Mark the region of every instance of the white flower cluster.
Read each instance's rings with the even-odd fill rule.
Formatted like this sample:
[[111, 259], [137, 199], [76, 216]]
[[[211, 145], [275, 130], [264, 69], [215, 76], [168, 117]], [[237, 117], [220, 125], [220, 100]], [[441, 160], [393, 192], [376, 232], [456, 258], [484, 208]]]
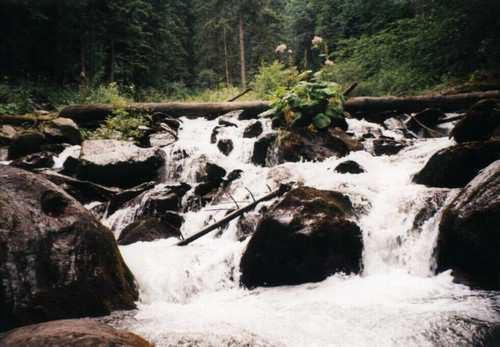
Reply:
[[316, 46], [320, 45], [323, 41], [323, 38], [319, 36], [314, 36], [312, 40], [312, 44], [315, 46]]
[[284, 53], [287, 49], [288, 48], [286, 44], [281, 44], [277, 46], [275, 50], [276, 53], [280, 54]]

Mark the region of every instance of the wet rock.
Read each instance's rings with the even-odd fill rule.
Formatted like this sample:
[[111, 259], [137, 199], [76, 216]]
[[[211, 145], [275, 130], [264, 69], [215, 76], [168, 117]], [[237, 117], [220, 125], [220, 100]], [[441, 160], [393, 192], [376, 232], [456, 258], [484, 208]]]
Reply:
[[162, 132], [158, 133], [154, 133], [148, 136], [148, 143], [150, 147], [164, 147], [172, 144], [177, 141], [177, 137], [175, 133], [171, 132]]
[[270, 208], [264, 215], [248, 244], [240, 263], [241, 277], [242, 284], [247, 287], [289, 285], [320, 281], [331, 275], [339, 272], [350, 273], [357, 273], [361, 270], [362, 240], [362, 234], [360, 228], [353, 222], [347, 219], [353, 216], [354, 212], [349, 198], [337, 192], [318, 190], [307, 187], [302, 187], [293, 190], [286, 194], [282, 200]]
[[237, 127], [237, 125], [236, 124], [229, 121], [225, 120], [221, 118], [219, 118], [218, 123], [220, 126], [225, 127]]
[[136, 146], [132, 143], [124, 141], [112, 140], [89, 140], [83, 142], [78, 166], [76, 170], [78, 179], [89, 180], [107, 186], [126, 188], [131, 188], [144, 182], [156, 180], [159, 174], [159, 169], [163, 166], [164, 160], [160, 150], [152, 148], [144, 149]]
[[4, 125], [0, 126], [0, 145], [9, 145], [13, 140], [16, 136], [17, 132], [14, 127], [13, 127], [9, 125]]
[[154, 188], [156, 183], [152, 181], [150, 182], [146, 182], [137, 186], [117, 193], [112, 196], [106, 200], [110, 200], [108, 211], [109, 216], [118, 210], [118, 209], [122, 208], [124, 204], [133, 199], [141, 194]]
[[404, 148], [406, 147], [406, 143], [404, 142], [398, 141], [391, 139], [377, 139], [373, 141], [373, 151], [374, 155], [378, 156], [387, 155], [394, 155], [398, 153]]
[[119, 190], [106, 187], [87, 181], [80, 180], [67, 176], [61, 174], [51, 170], [44, 170], [38, 173], [61, 188], [82, 204], [87, 204], [96, 201], [105, 202], [103, 201], [108, 201], [114, 197], [119, 191]]
[[426, 222], [436, 214], [439, 209], [443, 206], [446, 200], [449, 191], [444, 190], [442, 191], [436, 192], [431, 196], [425, 199], [423, 207], [419, 210], [415, 216], [413, 223], [413, 230], [420, 231], [425, 222]]
[[251, 160], [255, 165], [264, 166], [266, 165], [266, 159], [268, 155], [276, 141], [277, 137], [276, 133], [272, 133], [266, 135], [259, 139], [254, 143], [254, 147], [252, 156]]
[[37, 131], [25, 131], [25, 132], [18, 134], [13, 138], [9, 148], [9, 159], [16, 159], [23, 156], [41, 151], [41, 147], [46, 141], [45, 135]]
[[347, 120], [343, 117], [335, 117], [330, 120], [332, 121], [331, 126], [333, 128], [338, 128], [344, 131], [347, 131], [349, 126], [348, 125]]
[[81, 347], [87, 346], [110, 347], [153, 347], [150, 343], [133, 333], [117, 330], [106, 324], [88, 319], [72, 319], [70, 320], [60, 320], [22, 327], [8, 332], [4, 335], [0, 337], [0, 346], [5, 347]]
[[14, 167], [2, 166], [0, 170], [0, 249], [4, 251], [0, 252], [0, 307], [0, 331], [23, 325], [56, 319], [106, 315], [113, 310], [130, 309], [134, 308], [138, 295], [133, 276], [122, 259], [112, 233], [98, 222], [85, 208], [60, 188], [42, 177]]
[[46, 124], [43, 131], [48, 141], [54, 143], [68, 143], [73, 145], [77, 145], [81, 144], [82, 140], [82, 136], [78, 126], [72, 119], [59, 117], [53, 120]]
[[207, 163], [205, 167], [206, 176], [202, 177], [202, 181], [215, 182], [216, 182], [220, 183], [225, 175], [226, 175], [226, 170], [223, 168], [215, 164], [209, 163]]
[[427, 127], [432, 128], [437, 126], [439, 121], [447, 117], [445, 114], [439, 110], [435, 109], [427, 109], [423, 111], [416, 114], [406, 122], [406, 127], [413, 132], [417, 133], [423, 130], [419, 122]]
[[261, 214], [257, 213], [247, 213], [242, 216], [239, 219], [236, 226], [237, 229], [236, 233], [236, 237], [238, 241], [243, 241], [254, 233], [258, 224], [258, 223], [261, 218]]
[[118, 245], [128, 245], [137, 242], [142, 241], [142, 242], [168, 238], [172, 237], [179, 238], [183, 238], [180, 229], [184, 220], [178, 213], [168, 212], [160, 217], [148, 217], [134, 221], [134, 222], [121, 231], [118, 241]]
[[466, 113], [465, 117], [457, 123], [450, 133], [450, 137], [453, 137], [457, 143], [461, 143], [475, 141], [482, 141], [490, 139], [494, 134], [496, 128], [500, 126], [500, 101], [493, 99], [486, 99], [478, 102]]
[[439, 151], [431, 157], [422, 170], [421, 170], [414, 176], [413, 181], [418, 184], [422, 184], [433, 187], [452, 188], [458, 188], [463, 187], [477, 175], [479, 171], [500, 158], [500, 140], [484, 142], [471, 142], [449, 147]]
[[50, 168], [54, 165], [54, 161], [53, 157], [55, 154], [51, 152], [37, 152], [39, 153], [34, 153], [18, 159], [12, 162], [11, 165], [17, 167], [22, 168], [27, 170], [31, 170], [43, 168]]
[[322, 161], [330, 157], [342, 157], [348, 154], [352, 151], [361, 150], [363, 147], [357, 140], [347, 135], [341, 130], [337, 128], [330, 128], [327, 130], [312, 134], [305, 129], [298, 129], [291, 131], [283, 131], [278, 138], [278, 160], [281, 162], [295, 162], [304, 160], [307, 161]]
[[234, 146], [232, 140], [228, 139], [221, 139], [223, 140], [219, 140], [217, 144], [218, 149], [225, 155], [227, 156], [231, 153], [234, 148]]
[[262, 134], [263, 130], [263, 127], [261, 122], [260, 121], [256, 121], [245, 128], [243, 135], [244, 138], [253, 138], [257, 137]]
[[335, 172], [342, 173], [346, 173], [357, 174], [364, 173], [365, 171], [362, 166], [360, 166], [357, 162], [350, 160], [341, 163], [335, 168]]
[[443, 271], [452, 268], [458, 280], [483, 289], [500, 290], [500, 284], [500, 233], [500, 161], [496, 161], [490, 165], [471, 181], [445, 209], [440, 224], [440, 230], [437, 247], [437, 259], [438, 271]]
[[223, 185], [224, 187], [228, 187], [232, 182], [240, 178], [243, 172], [243, 170], [237, 169], [235, 169], [228, 174], [226, 179], [223, 181]]
[[126, 206], [134, 206], [138, 205], [140, 206], [136, 212], [135, 217], [137, 219], [144, 217], [160, 217], [171, 211], [177, 212], [181, 210], [183, 197], [191, 188], [189, 185], [183, 183], [176, 185], [164, 185], [155, 187], [155, 189], [142, 193], [135, 198], [126, 203]]

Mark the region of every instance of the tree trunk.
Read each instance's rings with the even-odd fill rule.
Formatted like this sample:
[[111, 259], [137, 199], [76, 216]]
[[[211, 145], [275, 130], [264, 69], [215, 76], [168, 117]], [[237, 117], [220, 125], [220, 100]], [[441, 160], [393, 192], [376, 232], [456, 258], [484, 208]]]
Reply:
[[247, 85], [246, 76], [246, 71], [245, 50], [245, 36], [244, 19], [242, 14], [240, 14], [239, 19], [239, 35], [240, 57], [240, 65], [241, 73], [240, 71], [241, 77], [241, 87], [245, 90]]
[[86, 57], [86, 42], [84, 37], [83, 34], [81, 38], [80, 51], [80, 91], [82, 95], [85, 95], [87, 91], [88, 83], [87, 73], [86, 64], [87, 66]]
[[227, 41], [226, 32], [226, 28], [227, 27], [223, 26], [223, 36], [224, 54], [225, 72], [226, 82], [226, 86], [229, 87], [231, 83], [230, 79], [229, 70], [228, 54]]
[[106, 78], [109, 83], [114, 82], [114, 76], [115, 56], [115, 45], [114, 40], [110, 40], [107, 49], [107, 62], [105, 68], [105, 74]]

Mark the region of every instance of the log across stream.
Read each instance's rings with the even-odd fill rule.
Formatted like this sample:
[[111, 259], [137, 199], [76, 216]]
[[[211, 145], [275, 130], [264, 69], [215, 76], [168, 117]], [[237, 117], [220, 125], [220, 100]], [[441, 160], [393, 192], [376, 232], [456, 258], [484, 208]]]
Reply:
[[[465, 110], [479, 100], [493, 98], [500, 98], [500, 91], [488, 91], [450, 95], [432, 95], [397, 97], [392, 96], [378, 97], [352, 97], [345, 104], [346, 111], [354, 113], [395, 111], [400, 112], [418, 112], [428, 108], [436, 108], [446, 112], [453, 112]], [[255, 118], [270, 107], [270, 101], [252, 101], [250, 102], [221, 102], [217, 103], [197, 102], [133, 103], [127, 106], [126, 110], [132, 112], [162, 113], [174, 117], [188, 116], [193, 117], [216, 117], [237, 110], [243, 110], [245, 119]], [[80, 124], [93, 123], [101, 121], [111, 114], [115, 108], [112, 104], [92, 104], [88, 105], [75, 105], [66, 107], [60, 112], [60, 116], [71, 118]]]

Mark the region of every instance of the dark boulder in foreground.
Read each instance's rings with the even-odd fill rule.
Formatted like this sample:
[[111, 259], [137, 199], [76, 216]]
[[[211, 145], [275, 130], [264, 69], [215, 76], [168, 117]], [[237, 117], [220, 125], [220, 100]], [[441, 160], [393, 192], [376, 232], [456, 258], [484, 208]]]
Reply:
[[496, 161], [485, 169], [464, 188], [459, 194], [445, 209], [440, 224], [440, 231], [437, 248], [437, 257], [438, 271], [443, 271], [452, 268], [455, 272], [457, 279], [484, 289], [500, 290], [500, 161]]
[[319, 190], [307, 187], [301, 187], [288, 192], [281, 201], [272, 206], [259, 223], [242, 257], [240, 265], [242, 284], [247, 287], [289, 285], [320, 281], [331, 275], [339, 272], [348, 273], [357, 273], [361, 270], [362, 242], [362, 234], [360, 228], [353, 222], [346, 219], [353, 216], [353, 209], [349, 198], [337, 192]]
[[57, 319], [105, 315], [114, 310], [133, 309], [138, 296], [133, 277], [123, 260], [116, 245], [113, 234], [103, 226], [81, 205], [57, 186], [39, 176], [20, 169], [8, 166], [0, 166], [0, 279], [0, 330], [5, 330], [23, 325]]
[[459, 188], [463, 187], [473, 179], [481, 170], [500, 158], [500, 140], [495, 141], [481, 142], [474, 142], [461, 144], [449, 147], [439, 151], [432, 156], [423, 168], [414, 176], [413, 181], [418, 184], [423, 184], [430, 187], [453, 188]]
[[172, 237], [181, 238], [182, 236], [180, 228], [184, 220], [179, 214], [172, 212], [168, 212], [160, 217], [148, 217], [137, 220], [125, 228], [120, 234], [118, 241], [118, 245], [127, 245], [141, 241], [152, 241], [160, 239], [164, 239]]
[[330, 128], [324, 131], [320, 131], [314, 134], [309, 132], [307, 129], [299, 128], [292, 131], [283, 131], [278, 138], [278, 157], [280, 162], [315, 161], [322, 161], [330, 157], [342, 157], [354, 151], [363, 149], [362, 145], [354, 138], [349, 136], [343, 131], [337, 128]]
[[350, 160], [341, 163], [335, 168], [335, 172], [342, 173], [346, 173], [357, 174], [364, 173], [365, 171], [362, 166], [357, 163], [357, 162]]
[[495, 131], [500, 125], [500, 101], [493, 99], [486, 99], [478, 102], [468, 111], [463, 119], [458, 122], [452, 130], [450, 134], [455, 140], [458, 143], [487, 140], [493, 136]]
[[79, 164], [76, 170], [78, 179], [89, 180], [107, 186], [126, 188], [130, 188], [145, 182], [156, 180], [159, 175], [159, 170], [164, 163], [164, 159], [159, 149], [151, 148], [146, 149], [135, 146], [132, 142], [113, 140], [88, 140], [90, 141], [83, 141]]
[[5, 347], [112, 347], [153, 347], [150, 343], [133, 333], [117, 330], [106, 324], [88, 319], [69, 319], [67, 320], [60, 320], [22, 327], [8, 332], [4, 335], [0, 337], [0, 346]]

